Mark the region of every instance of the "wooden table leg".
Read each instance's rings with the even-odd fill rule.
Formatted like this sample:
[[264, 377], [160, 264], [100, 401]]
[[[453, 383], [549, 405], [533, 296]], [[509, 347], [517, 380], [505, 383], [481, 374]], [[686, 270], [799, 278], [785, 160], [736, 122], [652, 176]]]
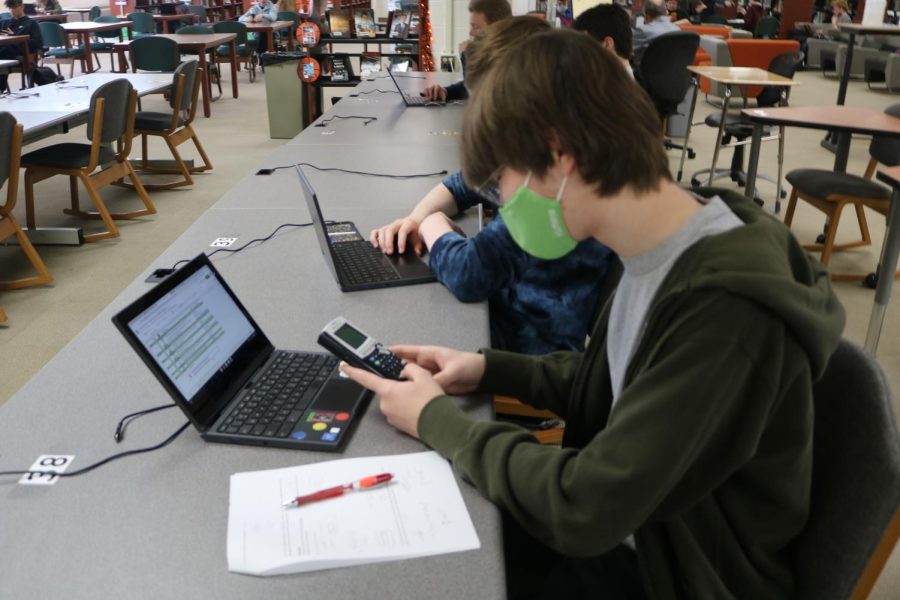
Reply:
[[199, 63], [199, 69], [201, 73], [202, 87], [202, 92], [204, 115], [207, 118], [211, 116], [211, 108], [210, 104], [211, 90], [211, 85], [207, 65], [207, 50], [202, 46], [197, 46]]
[[22, 50], [22, 64], [24, 84], [23, 83], [22, 90], [30, 86], [29, 75], [31, 71], [31, 62], [28, 42], [27, 40], [20, 43]]
[[293, 51], [295, 48], [295, 36], [291, 34], [291, 30], [289, 27], [287, 31], [288, 33], [288, 46], [289, 50]]
[[231, 71], [232, 87], [233, 97], [238, 98], [237, 64], [236, 45], [236, 39], [230, 42]]
[[164, 34], [168, 34], [169, 32], [169, 21], [167, 20], [162, 20], [162, 33]]
[[79, 32], [76, 37], [80, 39], [85, 53], [85, 59], [87, 66], [87, 73], [94, 73], [93, 58], [90, 41], [90, 32], [83, 33]]

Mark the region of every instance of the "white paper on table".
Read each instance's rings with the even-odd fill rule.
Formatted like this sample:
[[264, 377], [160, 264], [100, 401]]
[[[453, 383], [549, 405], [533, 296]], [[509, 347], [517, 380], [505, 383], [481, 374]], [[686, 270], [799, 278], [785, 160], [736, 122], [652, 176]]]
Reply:
[[[233, 474], [231, 478], [227, 544], [229, 571], [255, 575], [278, 575], [479, 549], [480, 543], [449, 464], [434, 451], [413, 454], [346, 459], [281, 469]], [[386, 485], [296, 507], [283, 508], [282, 503], [298, 496], [385, 472], [393, 473], [395, 479]]]

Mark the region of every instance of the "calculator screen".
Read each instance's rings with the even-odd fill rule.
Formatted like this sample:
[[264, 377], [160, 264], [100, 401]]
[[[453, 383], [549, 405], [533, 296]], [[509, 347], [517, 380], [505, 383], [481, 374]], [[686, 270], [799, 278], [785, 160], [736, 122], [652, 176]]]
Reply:
[[366, 341], [366, 336], [362, 333], [352, 327], [348, 324], [344, 324], [335, 332], [335, 336], [339, 338], [354, 348], [358, 348]]

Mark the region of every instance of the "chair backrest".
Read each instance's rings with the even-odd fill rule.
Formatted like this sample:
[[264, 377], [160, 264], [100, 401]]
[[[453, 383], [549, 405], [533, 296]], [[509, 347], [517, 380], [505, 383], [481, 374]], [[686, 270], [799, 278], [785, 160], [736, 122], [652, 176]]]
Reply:
[[101, 10], [99, 6], [94, 6], [90, 8], [88, 16], [89, 20], [94, 21], [101, 16]]
[[93, 140], [97, 102], [101, 97], [104, 101], [103, 119], [101, 125], [100, 143], [107, 144], [117, 141], [125, 134], [129, 127], [130, 101], [133, 87], [127, 79], [116, 79], [98, 87], [91, 96], [87, 127], [87, 139]]
[[4, 20], [11, 19], [13, 15], [9, 12], [0, 12], [0, 20]]
[[[883, 136], [874, 136], [870, 144], [869, 151], [871, 157], [881, 164], [890, 167], [897, 166], [900, 162], [900, 139]], [[900, 101], [887, 107], [884, 112], [894, 117], [900, 118]]]
[[778, 37], [780, 30], [780, 22], [778, 18], [773, 16], [765, 16], [758, 21], [755, 32], [754, 33], [756, 38], [770, 39], [774, 39]]
[[675, 31], [658, 36], [651, 40], [643, 54], [637, 76], [638, 80], [653, 100], [661, 117], [672, 114], [687, 92], [691, 82], [691, 77], [687, 67], [692, 64], [699, 45], [699, 35], [689, 31]]
[[64, 47], [66, 44], [64, 31], [60, 23], [53, 21], [41, 21], [38, 23], [43, 45], [47, 48]]
[[180, 55], [177, 42], [169, 38], [154, 36], [145, 36], [132, 41], [130, 45], [131, 56], [134, 68], [147, 71], [170, 72], [175, 71], [180, 61]]
[[282, 21], [292, 21], [293, 23], [290, 29], [290, 36], [293, 38], [296, 34], [296, 30], [300, 22], [300, 15], [295, 11], [278, 11], [276, 17], [277, 20]]
[[190, 25], [178, 28], [178, 34], [209, 34], [214, 33], [213, 27], [206, 25]]
[[198, 60], [190, 60], [182, 63], [178, 66], [173, 75], [173, 91], [176, 89], [180, 76], [184, 74], [184, 85], [180, 105], [176, 107], [176, 93], [170, 94], [170, 106], [177, 111], [190, 111], [195, 98], [195, 82], [197, 79], [199, 64]]
[[[107, 31], [100, 31], [95, 33], [94, 35], [99, 38], [118, 38], [120, 34], [121, 30], [111, 30]], [[108, 15], [98, 17], [92, 20], [97, 23], [121, 23], [121, 20], [114, 16]]]
[[700, 22], [704, 23], [725, 25], [729, 24], [727, 20], [724, 16], [716, 14], [710, 14], [712, 15], [707, 15], [702, 18]]
[[8, 112], [0, 112], [0, 188], [7, 181], [13, 169], [18, 170], [18, 156], [13, 157], [13, 144], [17, 121], [13, 115]]
[[[785, 52], [774, 57], [769, 64], [767, 70], [772, 73], [776, 74], [789, 79], [793, 79], [797, 69], [801, 63], [804, 56], [802, 52]], [[777, 86], [766, 86], [757, 96], [757, 105], [763, 107], [774, 106], [779, 103], [781, 99], [781, 95], [785, 88]]]
[[247, 44], [247, 32], [246, 25], [243, 23], [235, 21], [220, 21], [215, 23], [214, 23], [212, 28], [215, 33], [236, 33], [236, 38], [235, 42], [237, 45]]
[[145, 12], [135, 12], [127, 15], [127, 17], [133, 24], [132, 32], [150, 34], [156, 33], [155, 23], [152, 15]]
[[830, 361], [822, 378], [814, 387], [814, 415], [813, 469], [809, 520], [795, 547], [796, 599], [848, 599], [900, 504], [900, 441], [891, 405], [890, 391], [883, 374], [874, 359], [852, 343], [842, 340]]

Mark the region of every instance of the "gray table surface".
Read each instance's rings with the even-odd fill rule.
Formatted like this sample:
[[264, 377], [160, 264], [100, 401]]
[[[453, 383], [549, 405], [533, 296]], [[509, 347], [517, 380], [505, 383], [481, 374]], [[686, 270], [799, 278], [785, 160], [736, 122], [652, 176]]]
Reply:
[[[274, 597], [385, 598], [502, 598], [505, 592], [499, 516], [496, 508], [465, 482], [459, 484], [482, 545], [480, 550], [396, 562], [261, 579], [227, 572], [226, 551], [229, 480], [231, 473], [291, 466], [339, 458], [423, 451], [427, 447], [387, 425], [374, 399], [342, 455], [205, 443], [192, 428], [164, 449], [114, 462], [93, 472], [46, 487], [17, 485], [15, 477], [0, 481], [0, 598], [270, 598]], [[169, 397], [110, 323], [113, 314], [149, 288], [142, 280], [151, 271], [205, 251], [216, 236], [238, 237], [238, 244], [269, 234], [279, 224], [309, 222], [295, 173], [283, 169], [268, 177], [254, 176], [255, 168], [160, 256], [96, 319], [0, 409], [0, 469], [27, 468], [39, 454], [76, 454], [73, 470], [114, 453], [157, 443], [185, 422], [178, 409], [146, 416], [130, 425], [124, 443], [116, 444], [111, 438], [118, 420], [128, 412], [169, 402]], [[434, 343], [471, 350], [489, 343], [486, 305], [458, 303], [439, 283], [342, 294], [328, 271], [311, 228], [291, 228], [262, 245], [236, 254], [220, 253], [211, 259], [277, 348], [317, 350], [316, 334], [331, 317], [341, 314], [384, 342]], [[363, 232], [408, 210], [439, 178], [400, 181], [312, 172], [308, 173], [330, 219], [352, 219]], [[455, 153], [442, 146], [414, 151], [393, 147], [393, 162], [378, 158], [373, 165], [357, 162], [369, 154], [352, 148], [322, 148], [317, 160], [344, 159], [346, 168], [416, 170], [455, 167]], [[304, 157], [312, 149], [299, 145], [280, 149], [258, 166], [275, 166]], [[490, 418], [493, 410], [487, 398], [469, 397], [459, 402], [475, 418]]]

